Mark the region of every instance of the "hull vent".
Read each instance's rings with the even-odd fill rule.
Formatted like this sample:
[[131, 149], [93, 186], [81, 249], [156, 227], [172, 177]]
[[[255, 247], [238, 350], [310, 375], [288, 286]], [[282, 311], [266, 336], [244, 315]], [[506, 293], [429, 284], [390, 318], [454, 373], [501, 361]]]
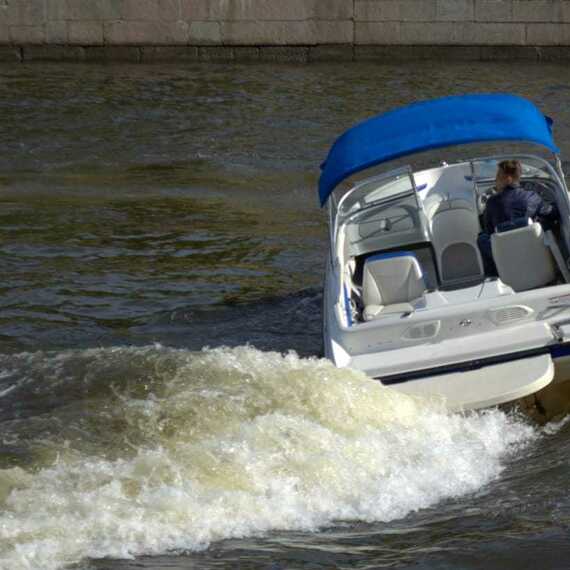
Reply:
[[490, 317], [493, 322], [498, 325], [507, 324], [528, 318], [534, 312], [529, 307], [523, 306], [510, 306], [491, 311], [490, 312]]
[[435, 337], [438, 333], [441, 325], [440, 321], [433, 321], [435, 322], [426, 323], [418, 325], [413, 326], [406, 330], [402, 336], [402, 339], [407, 340], [415, 340], [426, 339]]

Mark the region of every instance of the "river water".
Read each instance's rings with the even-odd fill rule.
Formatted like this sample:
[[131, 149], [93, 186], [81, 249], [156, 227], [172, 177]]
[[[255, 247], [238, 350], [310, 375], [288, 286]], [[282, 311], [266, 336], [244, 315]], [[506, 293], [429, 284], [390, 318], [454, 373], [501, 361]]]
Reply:
[[0, 70], [0, 570], [76, 568], [86, 570], [241, 568], [250, 570], [416, 568], [568, 568], [570, 556], [570, 422], [539, 428], [498, 410], [451, 416], [431, 402], [410, 400], [354, 372], [340, 371], [321, 359], [321, 285], [327, 249], [325, 217], [316, 205], [318, 167], [335, 137], [358, 120], [411, 101], [455, 93], [505, 91], [529, 97], [555, 119], [555, 135], [564, 156], [570, 157], [570, 69], [564, 66], [498, 63], [359, 65], [7, 65]]

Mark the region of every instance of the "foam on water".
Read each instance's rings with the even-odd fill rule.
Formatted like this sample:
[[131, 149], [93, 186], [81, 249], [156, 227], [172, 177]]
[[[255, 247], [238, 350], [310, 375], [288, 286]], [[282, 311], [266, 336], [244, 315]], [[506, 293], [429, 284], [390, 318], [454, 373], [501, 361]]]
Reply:
[[87, 414], [70, 415], [69, 406], [52, 412], [54, 417], [67, 418], [69, 441], [53, 440], [59, 454], [55, 462], [26, 471], [18, 467], [0, 471], [0, 569], [54, 569], [86, 557], [127, 557], [185, 549], [202, 549], [214, 540], [258, 534], [274, 529], [315, 529], [342, 520], [389, 521], [446, 499], [475, 491], [499, 475], [506, 456], [537, 435], [529, 426], [498, 411], [467, 415], [449, 415], [437, 404], [413, 399], [386, 388], [356, 372], [335, 369], [328, 361], [258, 351], [249, 347], [207, 350], [199, 353], [156, 347], [72, 351], [51, 355], [18, 355], [20, 368], [41, 367], [47, 387], [66, 383], [114, 386], [86, 398], [81, 405]]

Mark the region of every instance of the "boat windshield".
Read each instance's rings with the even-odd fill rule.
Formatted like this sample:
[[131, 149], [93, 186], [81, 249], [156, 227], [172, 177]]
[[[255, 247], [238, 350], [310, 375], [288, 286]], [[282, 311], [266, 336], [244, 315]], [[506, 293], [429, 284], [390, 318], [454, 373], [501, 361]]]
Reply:
[[507, 158], [511, 159], [513, 158], [517, 159], [521, 162], [522, 170], [522, 180], [534, 179], [556, 181], [557, 178], [550, 164], [540, 157], [534, 156], [520, 156], [516, 157], [511, 156], [491, 157], [472, 160], [472, 169], [474, 177], [476, 183], [484, 185], [490, 182], [494, 183], [497, 171], [498, 163]]
[[406, 194], [414, 190], [414, 185], [411, 172], [409, 167], [405, 167], [371, 178], [369, 178], [353, 187], [340, 201], [338, 210], [338, 214], [342, 219], [350, 216], [360, 210], [391, 199], [396, 196]]

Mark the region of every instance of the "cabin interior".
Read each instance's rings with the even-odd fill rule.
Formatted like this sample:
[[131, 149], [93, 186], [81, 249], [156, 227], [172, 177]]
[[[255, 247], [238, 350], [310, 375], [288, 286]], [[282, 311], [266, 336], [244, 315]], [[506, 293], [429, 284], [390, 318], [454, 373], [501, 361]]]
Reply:
[[[439, 306], [507, 295], [570, 282], [570, 206], [565, 185], [557, 170], [547, 161], [537, 156], [502, 156], [474, 160], [413, 172], [407, 167], [364, 180], [331, 204], [332, 243], [341, 267], [341, 300], [345, 307], [347, 326], [380, 319], [403, 317], [417, 311]], [[545, 202], [556, 204], [558, 219], [547, 226], [532, 220], [493, 234], [491, 240], [498, 278], [486, 275], [477, 242], [486, 201], [494, 191], [497, 163], [506, 158], [517, 158], [522, 164], [521, 186], [540, 195]]]

